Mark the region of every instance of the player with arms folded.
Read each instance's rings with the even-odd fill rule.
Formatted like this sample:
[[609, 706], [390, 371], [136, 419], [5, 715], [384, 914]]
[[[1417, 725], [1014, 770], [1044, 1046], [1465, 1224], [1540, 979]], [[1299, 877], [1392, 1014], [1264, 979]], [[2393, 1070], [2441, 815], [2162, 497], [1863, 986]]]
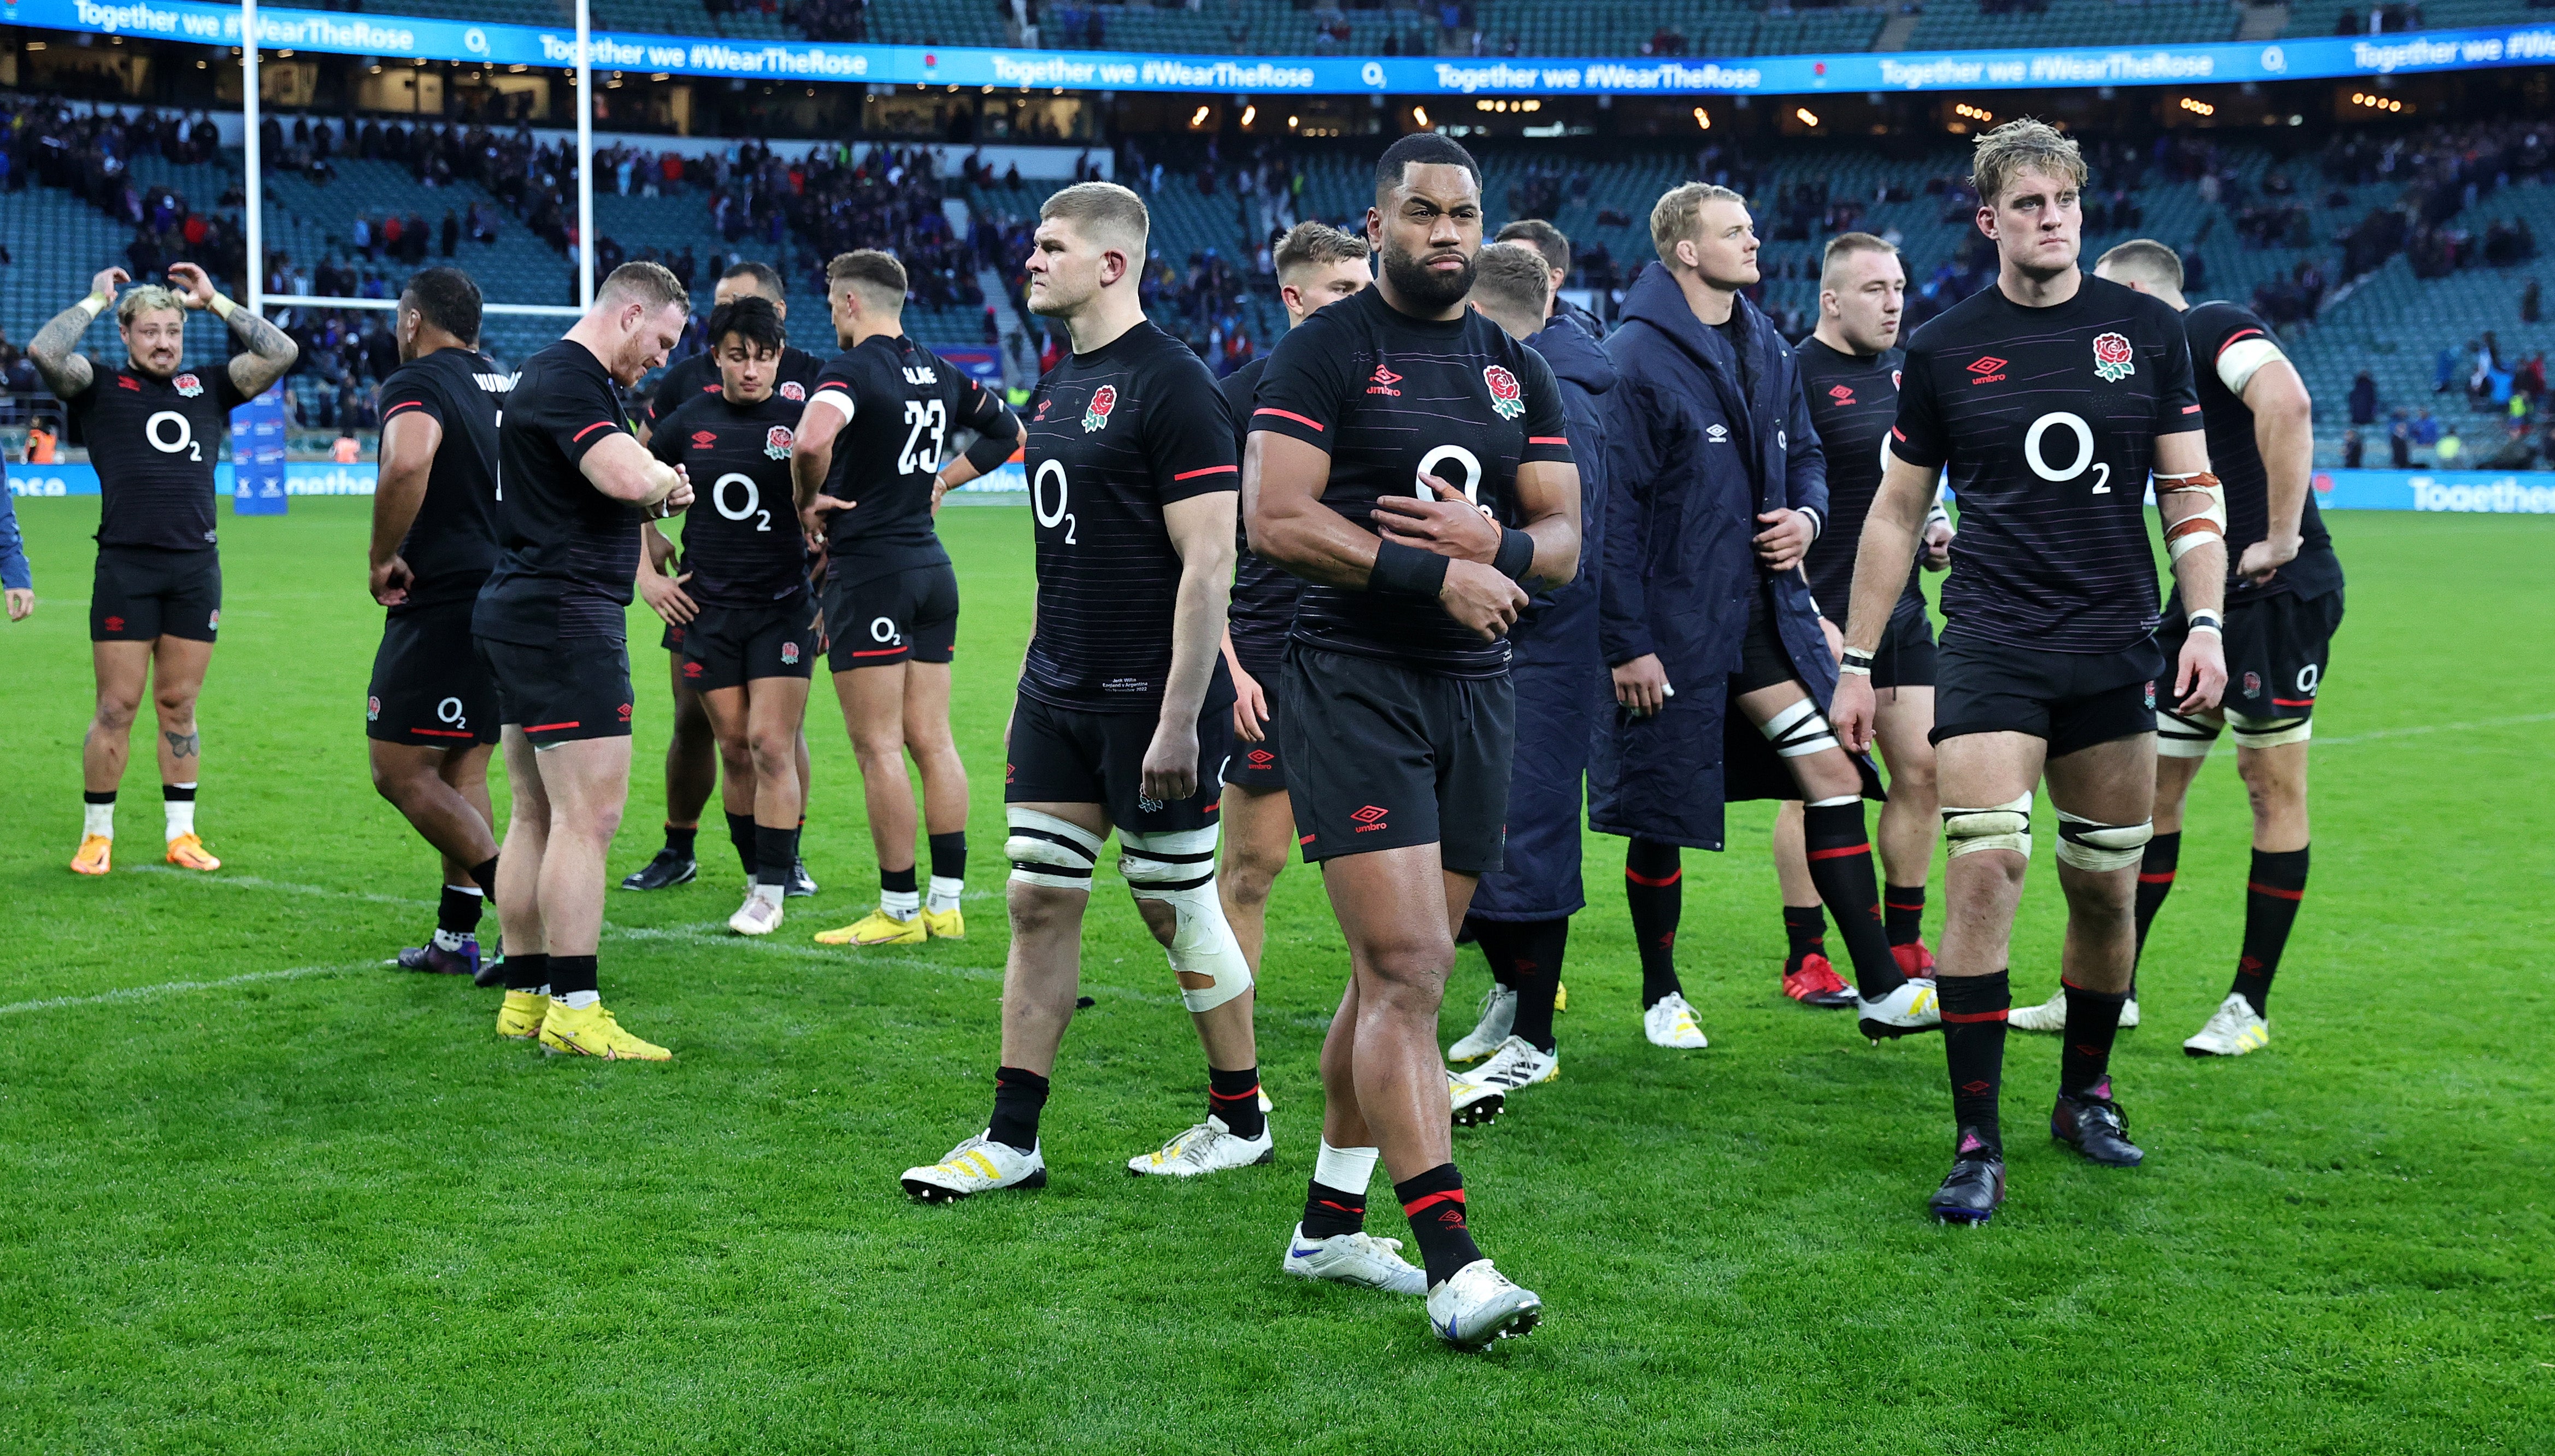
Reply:
[[[1999, 281], [1921, 328], [1911, 340], [1888, 461], [1858, 550], [1837, 713], [1838, 733], [1857, 749], [1874, 739], [1873, 664], [1905, 582], [1938, 468], [1946, 470], [1962, 511], [1960, 543], [1945, 589], [1934, 740], [1948, 858], [1946, 930], [1936, 969], [1957, 1134], [1954, 1165], [1928, 1205], [1944, 1221], [1985, 1222], [2004, 1199], [2006, 1175], [1998, 1103], [2009, 994], [2007, 950], [2028, 861], [2033, 788], [2045, 780], [2059, 820], [2059, 878], [2070, 909], [2062, 971], [2068, 1007], [2052, 1135], [2100, 1163], [2139, 1163], [2107, 1067], [2133, 965], [2132, 896], [2155, 791], [2156, 689], [2169, 682], [2175, 712], [2212, 710], [2226, 682], [2222, 649], [2225, 508], [2208, 456], [2182, 324], [2164, 303], [2079, 270], [2084, 164], [2074, 143], [2043, 123], [2023, 118], [1981, 136], [1976, 149], [1977, 225], [1999, 247]], [[2169, 676], [2154, 638], [2160, 616], [2143, 498], [2152, 472], [2180, 594], [2193, 628]]]

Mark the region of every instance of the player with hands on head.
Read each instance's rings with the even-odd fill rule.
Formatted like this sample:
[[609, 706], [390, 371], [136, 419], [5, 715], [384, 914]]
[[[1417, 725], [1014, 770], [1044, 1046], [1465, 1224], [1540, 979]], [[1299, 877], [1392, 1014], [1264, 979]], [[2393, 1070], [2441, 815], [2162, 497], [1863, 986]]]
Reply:
[[[1986, 1222], [2007, 1190], [1999, 1102], [2009, 995], [2008, 945], [2028, 862], [2034, 787], [2045, 782], [2059, 820], [2058, 874], [2070, 914], [2061, 972], [2068, 1004], [2052, 1135], [2100, 1164], [2139, 1163], [2108, 1065], [2134, 964], [2132, 900], [2155, 793], [2157, 690], [2168, 683], [2175, 713], [2215, 709], [2224, 687], [2225, 502], [2210, 463], [2183, 326], [2164, 303], [2080, 271], [2081, 191], [2088, 174], [2074, 141], [2027, 117], [1983, 134], [1976, 147], [1977, 224], [2001, 255], [1998, 282], [1926, 324], [1911, 338], [1888, 461], [1860, 542], [1836, 715], [1839, 736], [1859, 747], [1876, 736], [1873, 667], [1941, 469], [1962, 507], [1960, 545], [1941, 598], [1948, 624], [1939, 656], [1935, 740], [1948, 862], [1946, 930], [1936, 966], [1956, 1130], [1953, 1167], [1928, 1204], [1943, 1221]], [[2189, 632], [2168, 678], [2154, 639], [2160, 614], [2143, 496], [2150, 473]]]
[[[221, 582], [215, 526], [214, 475], [232, 409], [261, 395], [294, 365], [299, 347], [273, 323], [217, 292], [200, 267], [182, 262], [168, 269], [169, 288], [151, 283], [126, 290], [131, 277], [119, 267], [99, 271], [89, 294], [46, 323], [27, 344], [26, 356], [86, 437], [103, 496], [89, 613], [97, 706], [83, 743], [84, 827], [71, 870], [101, 876], [111, 868], [114, 803], [130, 751], [130, 731], [147, 689], [156, 709], [168, 862], [182, 869], [211, 872], [221, 864], [205, 848], [193, 825], [202, 749], [195, 709], [219, 625]], [[183, 369], [185, 314], [207, 309], [223, 320], [242, 347], [223, 366], [202, 372]], [[74, 351], [91, 321], [113, 309], [125, 358], [111, 367]]]

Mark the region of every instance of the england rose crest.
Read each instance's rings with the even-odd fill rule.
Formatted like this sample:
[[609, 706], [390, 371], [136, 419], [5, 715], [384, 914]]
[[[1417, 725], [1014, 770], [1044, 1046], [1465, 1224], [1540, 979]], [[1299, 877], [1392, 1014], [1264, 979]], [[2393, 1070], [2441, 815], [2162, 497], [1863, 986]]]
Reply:
[[175, 377], [172, 382], [177, 393], [185, 398], [194, 398], [203, 394], [203, 386], [196, 375], [190, 372], [181, 374]]
[[1081, 423], [1086, 432], [1095, 432], [1105, 428], [1118, 398], [1118, 393], [1112, 385], [1103, 385], [1092, 395]]
[[795, 642], [785, 642], [782, 647], [781, 654], [782, 661], [785, 665], [795, 666], [799, 660], [800, 654], [798, 646]]
[[795, 403], [803, 403], [806, 394], [802, 386], [795, 380], [782, 383], [779, 391], [783, 399]]
[[1503, 420], [1514, 420], [1522, 415], [1524, 408], [1520, 385], [1515, 375], [1504, 366], [1494, 364], [1484, 368], [1484, 378], [1491, 397], [1493, 411]]
[[2116, 382], [2134, 373], [2133, 350], [2129, 340], [2119, 332], [2107, 332], [2096, 337], [2093, 343], [2096, 375], [2106, 383]]
[[793, 441], [793, 432], [790, 427], [776, 425], [769, 428], [765, 448], [767, 456], [776, 460], [788, 458], [791, 452]]

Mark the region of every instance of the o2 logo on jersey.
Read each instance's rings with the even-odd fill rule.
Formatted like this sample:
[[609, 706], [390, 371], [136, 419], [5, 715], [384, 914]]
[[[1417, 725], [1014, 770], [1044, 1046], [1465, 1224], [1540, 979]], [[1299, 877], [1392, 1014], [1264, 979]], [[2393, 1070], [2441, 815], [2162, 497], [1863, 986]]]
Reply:
[[[2055, 483], [2071, 481], [2085, 474], [2089, 468], [2096, 472], [2096, 482], [2091, 489], [2090, 494], [2110, 494], [2108, 462], [2095, 461], [2096, 444], [2092, 428], [2083, 418], [2068, 412], [2052, 412], [2034, 421], [2024, 435], [2024, 453], [2026, 462], [2041, 479]], [[2062, 428], [2074, 437], [2076, 451], [2069, 463], [2062, 468], [2050, 463], [2044, 449], [2045, 437], [2052, 428]]]
[[173, 386], [180, 397], [191, 399], [200, 396], [203, 392], [203, 387], [197, 375], [190, 372], [178, 375], [172, 381]]
[[1438, 492], [1428, 484], [1426, 477], [1435, 475], [1442, 480], [1448, 473], [1442, 468], [1450, 463], [1461, 464], [1464, 474], [1457, 486], [1464, 500], [1478, 506], [1479, 487], [1483, 471], [1479, 457], [1461, 445], [1439, 444], [1424, 454], [1416, 466], [1413, 494], [1423, 500], [1438, 498]]
[[463, 702], [458, 696], [446, 696], [439, 701], [436, 708], [436, 715], [439, 721], [457, 730], [466, 730], [468, 726]]
[[[711, 503], [721, 517], [736, 522], [760, 519], [754, 530], [768, 533], [771, 529], [771, 511], [760, 506], [759, 487], [752, 477], [737, 471], [719, 476], [712, 486]], [[731, 488], [742, 488], [743, 498], [741, 506], [731, 504]], [[774, 433], [783, 434], [788, 432], [776, 426]]]
[[2120, 332], [2107, 332], [2096, 337], [2092, 346], [2096, 362], [2095, 372], [2105, 383], [2116, 382], [2134, 373], [2133, 350], [2129, 340]]
[[805, 391], [800, 383], [793, 381], [782, 383], [779, 392], [782, 398], [793, 403], [802, 403], [805, 399]]
[[[156, 450], [172, 454], [184, 453], [189, 461], [200, 461], [202, 456], [200, 443], [192, 436], [191, 423], [183, 414], [173, 411], [159, 411], [150, 416], [145, 425], [145, 438]], [[164, 433], [164, 426], [174, 428], [174, 435]]]
[[1103, 385], [1092, 395], [1081, 423], [1086, 433], [1099, 431], [1107, 426], [1111, 413], [1118, 401], [1118, 393], [1113, 385]]
[[791, 452], [794, 437], [791, 428], [785, 426], [776, 425], [769, 428], [763, 452], [769, 457], [776, 460], [789, 458]]
[[1491, 397], [1493, 411], [1503, 420], [1517, 420], [1524, 411], [1521, 389], [1515, 375], [1505, 366], [1495, 364], [1484, 367], [1483, 376]]
[[[1068, 509], [1068, 483], [1065, 471], [1060, 462], [1050, 458], [1039, 463], [1032, 480], [1031, 494], [1034, 514], [1038, 526], [1051, 530], [1061, 527], [1064, 532], [1064, 545], [1076, 545], [1076, 520]], [[1051, 474], [1052, 478], [1053, 499], [1051, 507], [1047, 497]]]

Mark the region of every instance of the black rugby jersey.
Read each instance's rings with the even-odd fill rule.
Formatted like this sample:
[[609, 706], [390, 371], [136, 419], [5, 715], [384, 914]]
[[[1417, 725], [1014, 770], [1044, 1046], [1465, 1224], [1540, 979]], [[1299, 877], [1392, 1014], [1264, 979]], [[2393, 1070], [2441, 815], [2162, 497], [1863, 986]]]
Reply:
[[981, 435], [998, 429], [1008, 413], [1002, 401], [965, 373], [908, 337], [876, 335], [825, 363], [810, 388], [810, 398], [850, 412], [834, 440], [824, 494], [855, 503], [856, 509], [833, 513], [826, 526], [830, 578], [856, 582], [950, 560], [934, 530], [931, 506], [936, 473], [954, 452], [949, 446], [962, 429]]
[[501, 420], [499, 431], [499, 556], [474, 609], [473, 630], [477, 636], [529, 646], [549, 646], [570, 638], [626, 641], [626, 610], [633, 598], [642, 517], [634, 508], [597, 491], [578, 469], [583, 456], [616, 432], [631, 431], [610, 376], [593, 352], [564, 338], [537, 352], [523, 365]]
[[681, 565], [691, 576], [685, 591], [699, 602], [724, 606], [755, 606], [788, 597], [805, 585], [805, 547], [793, 505], [791, 457], [802, 405], [786, 400], [777, 390], [757, 405], [736, 405], [719, 393], [697, 396], [657, 422], [649, 447], [660, 461], [685, 466], [695, 499], [682, 517]]
[[[722, 378], [712, 350], [705, 348], [670, 365], [660, 376], [648, 399], [645, 414], [653, 433], [675, 409], [702, 395], [718, 395], [722, 390]], [[776, 378], [776, 395], [800, 404], [814, 392], [815, 381], [825, 362], [819, 355], [786, 344]]]
[[2153, 536], [2144, 506], [2155, 436], [2201, 429], [2202, 420], [2180, 319], [2160, 301], [2086, 273], [2073, 299], [2047, 308], [2018, 306], [1991, 286], [1921, 327], [1909, 343], [1891, 450], [1920, 468], [1945, 465], [1960, 509], [1960, 539], [1941, 600], [1949, 630], [1998, 643], [2048, 651], [2095, 654], [2126, 650], [2149, 636], [2160, 618]]
[[101, 546], [136, 546], [182, 551], [204, 550], [215, 546], [215, 469], [220, 460], [231, 410], [249, 399], [233, 382], [226, 363], [183, 370], [163, 380], [128, 363], [117, 369], [93, 358], [91, 384], [62, 402], [88, 449], [100, 480], [103, 507], [95, 539]]
[[[1868, 357], [1838, 351], [1813, 335], [1796, 346], [1798, 376], [1826, 461], [1830, 516], [1803, 559], [1809, 584], [1820, 613], [1842, 625], [1849, 610], [1859, 542], [1885, 468], [1882, 453], [1895, 418], [1904, 353], [1895, 347]], [[1900, 603], [1922, 602], [1916, 562], [1912, 559]]]
[[2316, 597], [2343, 586], [2343, 574], [2310, 487], [2299, 522], [2302, 543], [2297, 556], [2260, 587], [2236, 574], [2245, 549], [2268, 536], [2267, 470], [2256, 444], [2253, 414], [2225, 380], [2229, 348], [2254, 340], [2276, 343], [2266, 325], [2249, 310], [2233, 303], [2215, 302], [2196, 305], [2182, 314], [2207, 431], [2209, 458], [2225, 492], [2229, 520], [2226, 538], [2229, 573], [2226, 599], [2229, 606], [2282, 593]]
[[[1228, 626], [1236, 657], [1250, 674], [1272, 678], [1281, 666], [1284, 643], [1292, 624], [1300, 579], [1248, 549], [1247, 528], [1237, 520], [1237, 567], [1228, 610]], [[1219, 385], [1237, 428], [1237, 450], [1242, 450], [1249, 428], [1256, 390], [1270, 359], [1265, 353], [1229, 374]]]
[[[1563, 401], [1549, 366], [1535, 351], [1471, 309], [1455, 320], [1422, 320], [1399, 312], [1374, 288], [1326, 306], [1279, 341], [1258, 389], [1251, 426], [1312, 443], [1332, 456], [1322, 503], [1364, 531], [1380, 535], [1370, 513], [1384, 495], [1418, 495], [1421, 472], [1446, 480], [1506, 527], [1521, 524], [1514, 483], [1519, 464], [1536, 461], [1571, 462]], [[1308, 581], [1300, 588], [1292, 636], [1313, 647], [1393, 660], [1451, 676], [1496, 677], [1508, 669], [1507, 640], [1486, 643], [1431, 600]]]
[[397, 551], [415, 576], [404, 603], [387, 609], [391, 617], [476, 597], [498, 556], [496, 485], [498, 420], [514, 380], [483, 355], [464, 349], [447, 347], [403, 364], [383, 383], [380, 416], [385, 425], [403, 415], [418, 415], [436, 422], [441, 433], [419, 510]]
[[[1026, 463], [1031, 483], [1037, 582], [1035, 626], [1024, 668], [1021, 691], [1057, 706], [1094, 711], [1158, 712], [1172, 659], [1176, 599], [1183, 564], [1164, 527], [1164, 507], [1199, 495], [1239, 491], [1236, 435], [1213, 378], [1191, 349], [1151, 322], [1142, 322], [1100, 349], [1071, 355], [1043, 376], [1030, 403]], [[1230, 704], [1231, 678], [1218, 651], [1206, 706]]]

